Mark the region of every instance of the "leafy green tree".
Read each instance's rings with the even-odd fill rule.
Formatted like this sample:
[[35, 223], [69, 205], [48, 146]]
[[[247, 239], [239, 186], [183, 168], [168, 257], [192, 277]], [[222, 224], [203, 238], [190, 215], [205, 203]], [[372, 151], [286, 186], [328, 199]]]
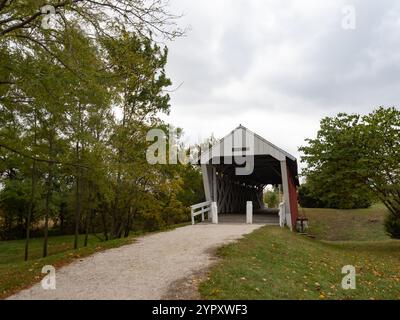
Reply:
[[[78, 233], [85, 233], [85, 246], [90, 233], [103, 231], [104, 239], [127, 236], [131, 230], [143, 227], [158, 228], [188, 219], [188, 206], [202, 197], [201, 177], [197, 169], [189, 165], [150, 166], [146, 159], [146, 133], [150, 128], [167, 127], [158, 117], [159, 112], [169, 113], [170, 106], [166, 88], [172, 84], [165, 73], [168, 50], [152, 41], [154, 37], [173, 38], [182, 34], [175, 24], [175, 17], [167, 12], [163, 1], [88, 1], [84, 0], [64, 1], [0, 1], [0, 200], [2, 232], [6, 237], [16, 230], [25, 230], [26, 246], [24, 259], [28, 258], [30, 231], [34, 223], [39, 224], [44, 235], [43, 256], [47, 256], [48, 236], [52, 224], [60, 233], [75, 233], [74, 247], [78, 248]], [[42, 23], [47, 14], [40, 9], [47, 3], [56, 9], [55, 24], [49, 29], [43, 27]]]
[[303, 160], [309, 165], [304, 172], [307, 179], [307, 185], [309, 194], [327, 204], [334, 207], [348, 208], [367, 205], [373, 197], [379, 199], [388, 208], [390, 215], [386, 223], [388, 233], [397, 238], [400, 231], [396, 229], [400, 224], [400, 112], [396, 107], [387, 108], [381, 107], [366, 116], [340, 114], [336, 117], [322, 119], [321, 128], [316, 139], [308, 139], [309, 146], [299, 148], [304, 154]]
[[[109, 211], [111, 215], [111, 237], [121, 237], [123, 226], [131, 222], [131, 218], [124, 213], [131, 210], [131, 192], [138, 192], [137, 187], [148, 180], [147, 175], [153, 175], [155, 168], [150, 168], [145, 157], [147, 130], [157, 125], [159, 121], [156, 116], [158, 112], [168, 112], [170, 107], [169, 102], [169, 95], [163, 90], [170, 85], [171, 81], [166, 77], [164, 68], [167, 60], [167, 50], [161, 48], [148, 39], [123, 31], [121, 37], [112, 39], [107, 38], [101, 39], [106, 51], [106, 56], [113, 81], [114, 99], [114, 104], [121, 111], [121, 119], [115, 119], [110, 139], [113, 175], [109, 178], [114, 189], [113, 198]], [[134, 186], [131, 181], [137, 181]]]
[[308, 165], [302, 173], [306, 178], [308, 195], [318, 200], [318, 203], [326, 207], [343, 209], [362, 208], [370, 206], [372, 197], [370, 189], [366, 182], [367, 178], [364, 162], [364, 154], [360, 151], [365, 143], [361, 133], [361, 117], [358, 115], [349, 115], [342, 113], [334, 117], [327, 117], [323, 119], [320, 124], [320, 128], [315, 139], [307, 139], [308, 145], [298, 149], [303, 155], [301, 160]]
[[394, 108], [385, 108], [381, 107], [372, 113], [363, 117], [363, 121], [362, 132], [364, 161], [366, 168], [367, 179], [368, 184], [375, 192], [379, 198], [388, 208], [392, 213], [400, 215], [400, 120], [400, 110]]
[[183, 204], [187, 207], [199, 203], [204, 202], [205, 200], [203, 181], [201, 172], [199, 168], [190, 164], [182, 164], [178, 166], [179, 174], [182, 180], [183, 185], [182, 189], [177, 194], [177, 199]]
[[324, 208], [329, 207], [328, 204], [324, 203], [321, 199], [317, 198], [311, 191], [308, 183], [304, 183], [297, 189], [298, 193], [298, 201], [301, 207], [306, 208]]
[[400, 238], [400, 164], [400, 110], [394, 107], [388, 108], [381, 107], [373, 112], [363, 117], [362, 138], [364, 142], [362, 150], [359, 151], [364, 154], [364, 163], [368, 186], [374, 191], [379, 200], [383, 202], [390, 212], [390, 217], [386, 220], [386, 225], [388, 233], [395, 238]]

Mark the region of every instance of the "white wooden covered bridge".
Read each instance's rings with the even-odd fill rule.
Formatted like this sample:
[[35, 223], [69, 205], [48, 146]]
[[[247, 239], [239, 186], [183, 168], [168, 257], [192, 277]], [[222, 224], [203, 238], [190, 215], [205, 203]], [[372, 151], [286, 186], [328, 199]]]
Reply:
[[192, 222], [194, 223], [194, 216], [201, 214], [204, 221], [204, 213], [208, 213], [209, 219], [216, 223], [229, 214], [247, 214], [247, 223], [253, 223], [253, 213], [264, 213], [268, 211], [264, 208], [263, 195], [264, 188], [268, 185], [281, 185], [283, 193], [283, 199], [279, 209], [279, 219], [276, 212], [276, 222], [283, 226], [287, 226], [291, 229], [295, 226], [298, 215], [297, 198], [296, 188], [299, 184], [297, 162], [296, 158], [248, 129], [240, 125], [211, 148], [201, 154], [200, 162], [203, 178], [206, 202], [192, 206]]

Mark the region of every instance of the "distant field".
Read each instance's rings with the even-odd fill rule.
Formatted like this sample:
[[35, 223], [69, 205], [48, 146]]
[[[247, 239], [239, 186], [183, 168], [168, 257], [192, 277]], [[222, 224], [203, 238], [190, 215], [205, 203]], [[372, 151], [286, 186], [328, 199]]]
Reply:
[[[236, 243], [229, 245], [217, 251], [222, 260], [214, 266], [209, 274], [209, 279], [200, 285], [200, 292], [203, 298], [210, 299], [400, 299], [400, 241], [388, 239], [382, 227], [382, 221], [387, 211], [379, 205], [370, 209], [341, 211], [343, 210], [306, 209], [305, 211], [310, 220], [311, 230], [317, 239], [313, 239], [278, 227], [263, 227]], [[341, 286], [341, 268], [346, 265], [356, 266], [357, 278], [357, 290], [343, 290]]]

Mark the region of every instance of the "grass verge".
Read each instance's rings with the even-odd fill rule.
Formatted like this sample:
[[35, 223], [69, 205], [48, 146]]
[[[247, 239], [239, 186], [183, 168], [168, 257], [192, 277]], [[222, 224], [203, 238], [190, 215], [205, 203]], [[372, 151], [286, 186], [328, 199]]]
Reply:
[[[400, 241], [390, 240], [375, 242], [320, 242], [278, 227], [263, 227], [238, 242], [219, 249], [218, 254], [223, 260], [210, 269], [209, 278], [200, 285], [200, 293], [204, 299], [400, 299]], [[344, 265], [352, 265], [356, 267], [356, 290], [344, 290], [341, 286], [343, 275], [341, 271]]]
[[[316, 237], [312, 239], [277, 227], [263, 227], [238, 242], [219, 249], [218, 254], [222, 259], [210, 271], [208, 279], [200, 285], [200, 294], [207, 299], [400, 299], [400, 241], [392, 240], [385, 234], [383, 222], [388, 210], [382, 205], [375, 205], [369, 209], [349, 210], [319, 209], [301, 209], [309, 219], [310, 227], [309, 232]], [[341, 272], [342, 266], [353, 265], [356, 269], [356, 290], [344, 290], [340, 285], [344, 276]]]
[[381, 204], [377, 204], [367, 209], [344, 210], [330, 209], [299, 209], [308, 217], [310, 224], [309, 233], [315, 235], [317, 239], [335, 241], [347, 241], [351, 240], [360, 241], [373, 241], [388, 240], [391, 238], [385, 233], [384, 226], [384, 220], [389, 211]]

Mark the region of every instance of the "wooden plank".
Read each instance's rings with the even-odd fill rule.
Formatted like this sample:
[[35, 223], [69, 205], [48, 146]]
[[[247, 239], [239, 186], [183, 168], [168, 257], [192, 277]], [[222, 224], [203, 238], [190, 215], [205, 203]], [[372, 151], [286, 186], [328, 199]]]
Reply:
[[195, 216], [199, 215], [203, 213], [209, 212], [210, 211], [210, 207], [206, 208], [204, 208], [198, 211], [194, 211], [193, 214]]
[[280, 162], [281, 166], [282, 179], [283, 193], [285, 207], [286, 221], [286, 225], [291, 229], [292, 229], [291, 216], [290, 205], [289, 190], [289, 186], [287, 169], [286, 160]]
[[191, 206], [191, 209], [195, 209], [200, 208], [202, 207], [211, 205], [211, 201], [208, 201], [194, 205]]

